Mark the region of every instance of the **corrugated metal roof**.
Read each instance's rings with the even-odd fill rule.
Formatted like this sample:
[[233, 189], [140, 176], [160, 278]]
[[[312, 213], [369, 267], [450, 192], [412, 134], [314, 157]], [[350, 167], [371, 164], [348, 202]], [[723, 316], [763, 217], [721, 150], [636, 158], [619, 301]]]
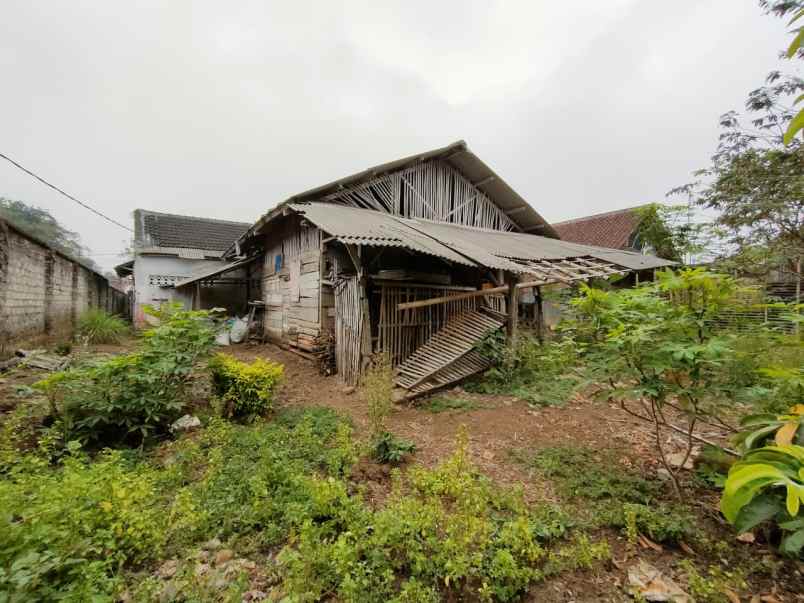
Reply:
[[194, 271], [192, 275], [182, 280], [175, 284], [176, 288], [187, 286], [196, 282], [206, 280], [210, 278], [232, 270], [237, 269], [258, 259], [259, 256], [257, 256], [228, 263], [222, 262], [215, 266], [211, 267], [206, 267], [197, 271]]
[[[460, 172], [475, 186], [487, 195], [524, 232], [534, 232], [551, 237], [559, 238], [552, 226], [491, 168], [469, 149], [465, 141], [461, 140], [447, 146], [382, 164], [292, 196], [280, 203], [264, 215], [236, 241], [240, 244], [260, 229], [262, 225], [279, 216], [286, 207], [292, 203], [317, 201], [327, 195], [368, 181], [382, 175], [392, 173], [431, 159], [442, 160]], [[227, 255], [236, 248], [233, 243], [227, 251]]]
[[348, 244], [387, 246], [399, 246], [418, 252], [436, 256], [472, 267], [476, 263], [452, 251], [430, 237], [405, 226], [401, 221], [386, 213], [324, 203], [310, 203], [308, 204], [291, 204], [289, 208], [304, 215], [308, 220], [329, 234]]
[[325, 203], [289, 204], [288, 209], [298, 213], [330, 235], [345, 243], [384, 246], [397, 246], [467, 265], [500, 269], [525, 273], [526, 269], [512, 260], [556, 260], [588, 256], [610, 262], [633, 270], [637, 270], [671, 265], [672, 263], [653, 256], [577, 244], [535, 235], [472, 228], [418, 219], [407, 219], [376, 211], [347, 207]]

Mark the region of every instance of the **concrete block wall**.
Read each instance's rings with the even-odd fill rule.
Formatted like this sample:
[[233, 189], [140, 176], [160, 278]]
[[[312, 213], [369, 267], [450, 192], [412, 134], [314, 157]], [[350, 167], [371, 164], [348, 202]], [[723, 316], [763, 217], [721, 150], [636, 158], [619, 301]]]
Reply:
[[78, 316], [90, 307], [98, 307], [127, 316], [127, 296], [110, 287], [106, 278], [52, 249], [45, 243], [0, 219], [0, 356], [7, 354], [17, 340], [33, 338], [42, 335], [70, 334]]

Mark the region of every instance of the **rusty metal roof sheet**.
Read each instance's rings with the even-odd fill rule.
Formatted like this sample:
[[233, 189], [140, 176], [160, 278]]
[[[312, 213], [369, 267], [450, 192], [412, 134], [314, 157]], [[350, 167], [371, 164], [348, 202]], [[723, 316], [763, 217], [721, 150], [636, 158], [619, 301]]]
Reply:
[[501, 269], [520, 273], [528, 271], [517, 261], [556, 260], [588, 256], [606, 261], [634, 270], [666, 266], [673, 263], [653, 256], [571, 243], [541, 236], [473, 228], [423, 220], [402, 218], [378, 211], [359, 209], [326, 203], [297, 203], [287, 206], [291, 211], [301, 214], [312, 223], [343, 243], [402, 247], [466, 265]]

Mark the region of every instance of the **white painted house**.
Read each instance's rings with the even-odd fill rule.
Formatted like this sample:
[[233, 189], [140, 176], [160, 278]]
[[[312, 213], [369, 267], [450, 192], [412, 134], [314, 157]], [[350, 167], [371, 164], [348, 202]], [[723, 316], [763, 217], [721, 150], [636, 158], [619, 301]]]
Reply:
[[181, 302], [186, 307], [208, 308], [218, 306], [227, 308], [232, 314], [245, 312], [246, 302], [242, 286], [246, 274], [227, 274], [228, 279], [202, 282], [195, 290], [175, 289], [175, 284], [182, 280], [224, 265], [220, 257], [251, 224], [163, 213], [140, 209], [134, 211], [135, 234], [134, 259], [115, 268], [119, 276], [133, 275], [134, 285], [133, 318], [136, 326], [145, 323], [144, 305], [159, 305], [165, 302]]

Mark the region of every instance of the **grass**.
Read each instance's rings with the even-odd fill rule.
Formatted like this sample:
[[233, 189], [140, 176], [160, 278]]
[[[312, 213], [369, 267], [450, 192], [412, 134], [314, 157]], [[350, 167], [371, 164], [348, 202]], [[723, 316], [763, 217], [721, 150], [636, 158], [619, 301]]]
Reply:
[[432, 413], [440, 413], [450, 411], [458, 411], [463, 412], [475, 410], [482, 408], [479, 404], [474, 401], [460, 398], [444, 397], [432, 397], [420, 408]]
[[79, 318], [76, 327], [76, 334], [78, 338], [88, 343], [98, 344], [101, 343], [119, 343], [129, 331], [128, 324], [118, 317], [108, 314], [102, 310], [93, 308], [86, 311]]

